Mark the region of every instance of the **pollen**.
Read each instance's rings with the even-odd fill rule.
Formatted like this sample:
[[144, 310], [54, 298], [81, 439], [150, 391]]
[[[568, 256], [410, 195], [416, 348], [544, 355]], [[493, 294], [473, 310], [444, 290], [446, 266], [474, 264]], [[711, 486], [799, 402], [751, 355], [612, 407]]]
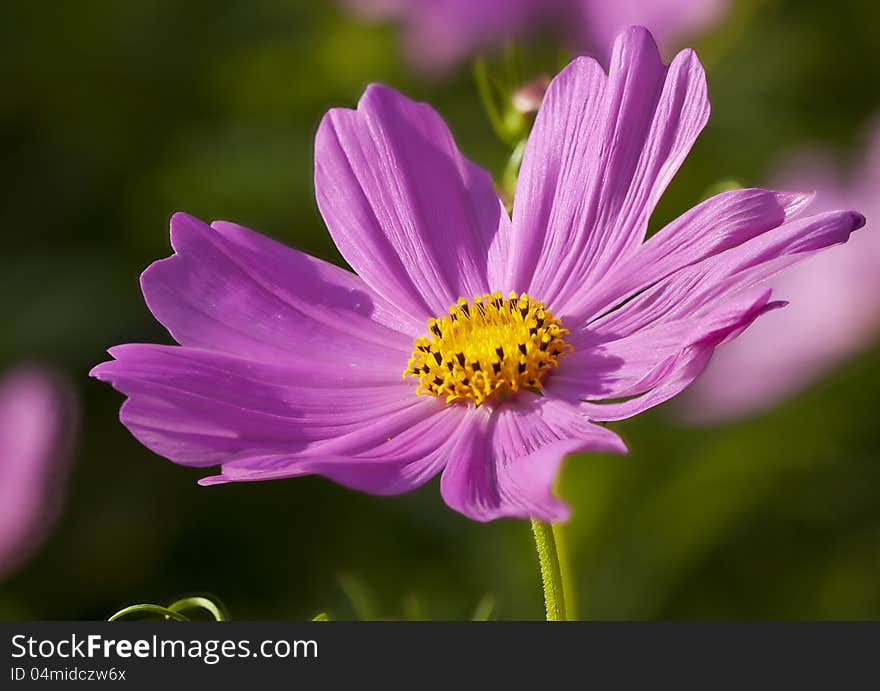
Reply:
[[500, 292], [476, 296], [471, 302], [461, 297], [445, 317], [429, 320], [427, 326], [428, 336], [417, 338], [403, 378], [413, 377], [419, 380], [416, 394], [443, 397], [448, 403], [457, 400], [471, 400], [478, 406], [493, 397], [499, 399], [523, 389], [537, 392], [541, 390], [545, 373], [558, 365], [559, 358], [573, 349], [563, 338], [569, 333], [544, 305], [525, 294], [511, 293], [506, 300]]

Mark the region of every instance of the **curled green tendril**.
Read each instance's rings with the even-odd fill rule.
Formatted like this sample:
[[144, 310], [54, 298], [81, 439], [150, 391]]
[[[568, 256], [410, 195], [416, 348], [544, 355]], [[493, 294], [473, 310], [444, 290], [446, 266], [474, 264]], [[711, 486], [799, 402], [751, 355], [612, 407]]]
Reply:
[[158, 605], [146, 603], [128, 606], [118, 611], [108, 618], [108, 622], [118, 621], [134, 615], [145, 614], [159, 615], [165, 619], [180, 622], [189, 622], [189, 618], [168, 608]]
[[222, 604], [201, 596], [195, 596], [180, 599], [173, 602], [166, 607], [150, 603], [135, 604], [121, 609], [108, 618], [109, 622], [118, 621], [130, 617], [141, 615], [157, 615], [168, 621], [186, 622], [193, 621], [182, 612], [194, 610], [203, 610], [207, 612], [218, 622], [227, 621], [228, 617]]
[[183, 611], [192, 610], [202, 610], [206, 611], [218, 622], [228, 621], [228, 617], [222, 604], [202, 596], [195, 596], [178, 600], [168, 606], [169, 610], [179, 613]]

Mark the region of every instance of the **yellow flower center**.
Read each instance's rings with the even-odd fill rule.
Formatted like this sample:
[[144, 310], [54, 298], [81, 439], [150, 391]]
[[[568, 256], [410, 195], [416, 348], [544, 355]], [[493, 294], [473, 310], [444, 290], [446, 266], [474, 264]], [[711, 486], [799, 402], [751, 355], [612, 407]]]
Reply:
[[470, 302], [463, 298], [451, 307], [447, 316], [427, 321], [430, 338], [422, 337], [415, 340], [413, 353], [402, 376], [419, 378], [417, 393], [444, 397], [447, 403], [456, 400], [471, 400], [480, 405], [492, 396], [503, 397], [521, 389], [540, 391], [545, 370], [558, 365], [558, 359], [573, 348], [562, 338], [570, 332], [539, 302], [524, 294], [511, 293], [507, 300], [497, 293], [477, 296]]

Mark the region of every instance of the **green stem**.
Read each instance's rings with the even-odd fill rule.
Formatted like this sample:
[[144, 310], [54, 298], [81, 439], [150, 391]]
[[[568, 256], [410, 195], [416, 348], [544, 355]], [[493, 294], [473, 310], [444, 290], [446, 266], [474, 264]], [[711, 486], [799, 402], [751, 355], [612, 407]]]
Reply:
[[565, 582], [557, 540], [561, 537], [552, 524], [532, 519], [531, 526], [536, 545], [540, 565], [546, 610], [546, 617], [548, 621], [566, 621]]
[[511, 149], [515, 148], [527, 131], [530, 121], [525, 115], [515, 110], [512, 106], [512, 92], [515, 84], [505, 84], [491, 75], [485, 59], [479, 58], [474, 63], [474, 77], [478, 93], [491, 127], [499, 140]]
[[502, 142], [509, 143], [509, 138], [503, 116], [498, 107], [492, 86], [487, 64], [484, 59], [478, 58], [474, 63], [474, 77], [478, 93], [491, 126], [496, 135]]
[[509, 212], [512, 210], [512, 203], [525, 149], [528, 140], [524, 138], [516, 144], [501, 175], [499, 186]]

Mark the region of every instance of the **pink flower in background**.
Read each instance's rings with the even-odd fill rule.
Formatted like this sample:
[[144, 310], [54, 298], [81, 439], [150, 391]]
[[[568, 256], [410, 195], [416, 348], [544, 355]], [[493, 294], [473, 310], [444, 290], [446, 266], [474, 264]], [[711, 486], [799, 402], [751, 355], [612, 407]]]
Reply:
[[384, 86], [370, 85], [355, 110], [332, 109], [319, 126], [315, 147], [317, 203], [335, 244], [356, 274], [297, 252], [233, 223], [206, 224], [182, 213], [171, 218], [172, 256], [151, 265], [140, 279], [147, 305], [180, 345], [127, 344], [110, 349], [112, 359], [91, 372], [128, 396], [119, 417], [143, 444], [175, 462], [196, 467], [223, 466], [206, 484], [319, 474], [352, 488], [377, 494], [405, 493], [441, 473], [440, 491], [448, 506], [476, 520], [512, 517], [563, 520], [569, 510], [551, 491], [560, 462], [570, 452], [626, 450], [614, 432], [592, 422], [627, 418], [673, 397], [692, 382], [717, 348], [775, 306], [764, 279], [832, 244], [844, 242], [865, 219], [845, 210], [796, 219], [809, 197], [754, 188], [715, 195], [645, 240], [649, 216], [709, 117], [704, 70], [692, 50], [680, 53], [667, 67], [647, 30], [633, 27], [619, 35], [607, 75], [594, 59], [577, 58], [551, 82], [528, 140], [510, 219], [497, 196], [490, 175], [462, 156], [438, 113]]
[[616, 35], [626, 27], [636, 24], [648, 27], [662, 46], [668, 47], [687, 37], [708, 29], [720, 20], [730, 4], [730, 0], [344, 0], [351, 9], [366, 19], [394, 21], [402, 25], [406, 52], [410, 59], [422, 68], [442, 69], [481, 50], [496, 46], [511, 38], [519, 38], [549, 29], [566, 40], [576, 52], [606, 58]]
[[41, 547], [60, 511], [74, 434], [76, 413], [71, 391], [55, 374], [33, 367], [10, 371], [0, 382], [0, 580], [10, 575]]
[[[682, 403], [687, 417], [695, 421], [711, 422], [739, 417], [764, 410], [801, 391], [841, 362], [873, 344], [880, 335], [880, 234], [871, 231], [857, 235], [852, 243], [827, 251], [773, 280], [774, 295], [792, 302], [788, 308], [769, 316], [716, 356]], [[813, 206], [825, 210], [857, 207], [866, 210], [869, 222], [880, 213], [880, 126], [876, 126], [865, 159], [854, 173], [846, 176], [831, 156], [807, 152], [791, 162], [779, 179], [789, 188], [817, 190], [817, 198]]]

